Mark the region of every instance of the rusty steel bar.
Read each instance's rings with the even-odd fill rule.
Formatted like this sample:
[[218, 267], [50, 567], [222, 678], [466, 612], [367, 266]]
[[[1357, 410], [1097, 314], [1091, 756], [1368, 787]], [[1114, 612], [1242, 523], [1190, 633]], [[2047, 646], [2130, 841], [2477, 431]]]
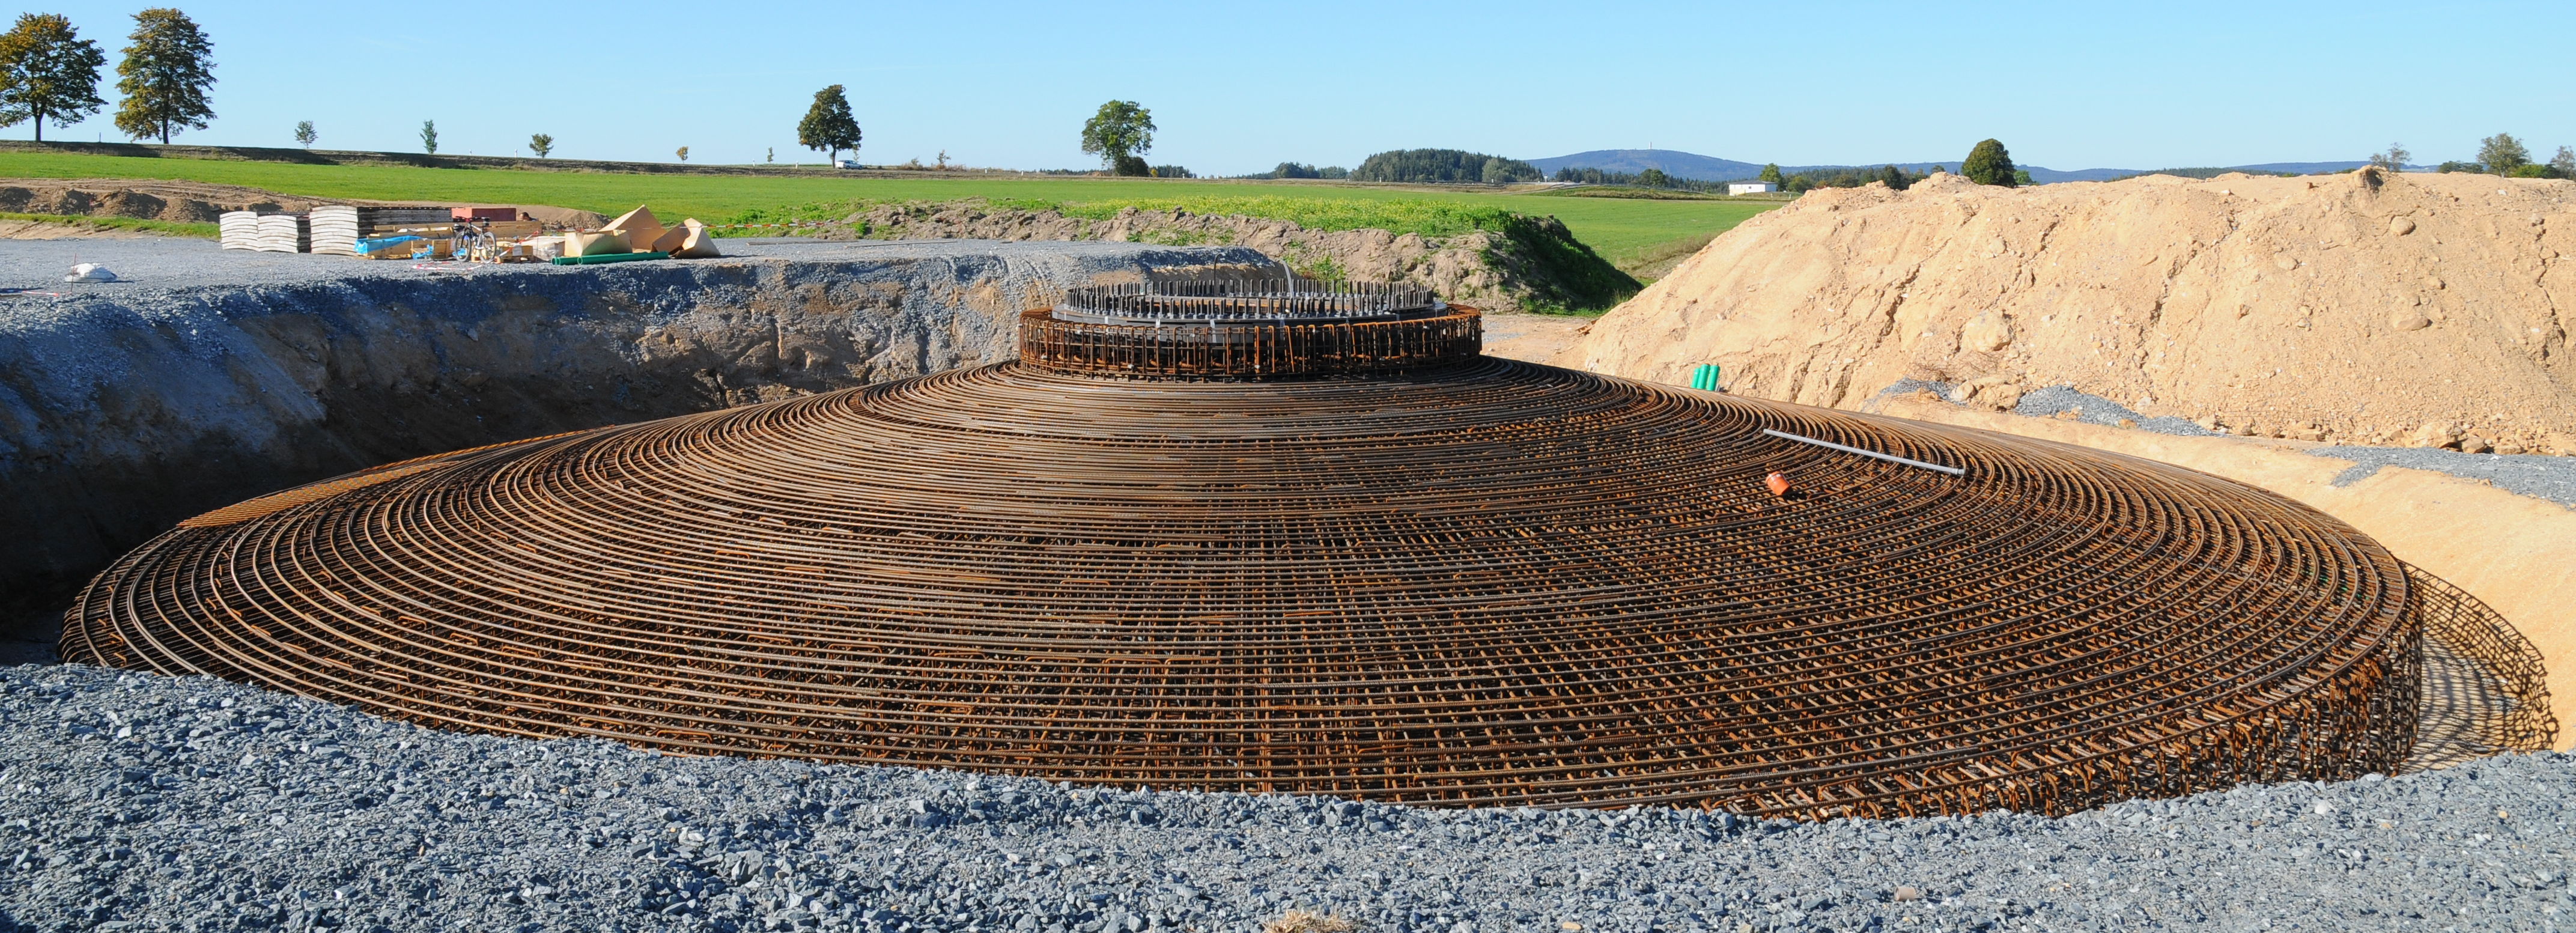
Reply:
[[2405, 567], [2415, 604], [2415, 613], [2422, 621], [2427, 639], [2441, 643], [2494, 678], [2511, 706], [2490, 716], [2478, 710], [2482, 745], [2496, 751], [2543, 751], [2553, 746], [2560, 725], [2552, 711], [2542, 656], [2536, 647], [2496, 611], [2455, 585], [2409, 563]]
[[1020, 321], [1020, 359], [1065, 372], [1147, 378], [1179, 377], [1245, 379], [1304, 378], [1329, 375], [1391, 374], [1453, 365], [1476, 358], [1481, 351], [1481, 312], [1453, 305], [1437, 316], [1389, 321], [1278, 323], [1263, 318], [1244, 323], [1148, 325], [1095, 323], [1061, 320], [1051, 308], [1025, 312]]
[[[1675, 803], [1814, 818], [2083, 808], [2121, 797], [2187, 794], [2245, 781], [2338, 778], [2391, 769], [2413, 744], [2425, 592], [2381, 546], [2334, 519], [2275, 496], [2188, 471], [2017, 438], [1665, 387], [1472, 355], [1476, 318], [1463, 310], [1438, 327], [1360, 337], [1372, 323], [1278, 327], [1251, 343], [1178, 343], [1030, 316], [1030, 360], [415, 461], [208, 514], [137, 549], [95, 580], [66, 619], [66, 660], [256, 682], [435, 726], [532, 736], [591, 735], [677, 751], [967, 768], [1081, 782], [1331, 794], [1434, 805]], [[1968, 471], [1949, 476], [1767, 436], [1774, 430]], [[1777, 499], [1762, 488], [1771, 471], [1794, 477], [1800, 495]]]

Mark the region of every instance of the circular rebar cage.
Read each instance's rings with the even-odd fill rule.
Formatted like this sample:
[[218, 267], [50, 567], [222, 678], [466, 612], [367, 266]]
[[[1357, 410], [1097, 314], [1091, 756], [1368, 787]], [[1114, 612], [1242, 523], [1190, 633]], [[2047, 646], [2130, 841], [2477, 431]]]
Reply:
[[1444, 305], [1437, 316], [1393, 320], [1252, 322], [1224, 324], [1110, 324], [1067, 321], [1051, 310], [1033, 310], [1021, 315], [1019, 340], [1021, 362], [1065, 373], [1136, 378], [1249, 380], [1398, 374], [1455, 365], [1478, 359], [1481, 353], [1482, 313], [1470, 307]]
[[[1103, 377], [1017, 362], [399, 464], [214, 512], [148, 543], [96, 579], [66, 620], [66, 660], [251, 681], [438, 726], [531, 736], [595, 735], [676, 751], [951, 767], [1126, 786], [1318, 793], [1436, 805], [1678, 803], [1808, 817], [2078, 809], [2118, 798], [2193, 793], [2243, 781], [2342, 778], [2391, 769], [2413, 742], [2421, 626], [2405, 573], [2383, 548], [2334, 519], [2270, 494], [2176, 468], [2029, 440], [1662, 387], [1534, 365], [1480, 359], [1393, 375], [1255, 383]], [[1957, 476], [1849, 450], [1956, 468]]]
[[1192, 280], [1088, 286], [1069, 289], [1065, 300], [1051, 310], [1055, 319], [1079, 323], [1157, 325], [1269, 324], [1386, 321], [1439, 315], [1445, 307], [1428, 288], [1403, 283], [1329, 282], [1283, 278]]

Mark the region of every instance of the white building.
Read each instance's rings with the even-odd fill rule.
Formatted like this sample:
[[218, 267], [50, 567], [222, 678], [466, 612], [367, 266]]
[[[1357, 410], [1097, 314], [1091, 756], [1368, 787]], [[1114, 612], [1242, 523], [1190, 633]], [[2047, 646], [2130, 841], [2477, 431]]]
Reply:
[[1728, 193], [1734, 195], [1757, 193], [1772, 193], [1778, 191], [1778, 186], [1772, 182], [1752, 181], [1729, 182]]

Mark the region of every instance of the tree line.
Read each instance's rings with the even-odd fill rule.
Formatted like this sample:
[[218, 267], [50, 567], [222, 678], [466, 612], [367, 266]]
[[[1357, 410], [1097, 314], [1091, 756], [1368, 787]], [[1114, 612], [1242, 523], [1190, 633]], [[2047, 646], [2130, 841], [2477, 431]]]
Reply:
[[[205, 129], [214, 115], [207, 95], [213, 83], [210, 39], [189, 17], [175, 8], [150, 8], [132, 15], [135, 25], [117, 68], [116, 90], [122, 95], [113, 118], [115, 127], [135, 140], [158, 138], [164, 145], [181, 129]], [[84, 120], [107, 106], [97, 91], [106, 57], [94, 40], [82, 39], [67, 17], [57, 14], [22, 13], [7, 34], [0, 34], [0, 129], [31, 121], [38, 141], [48, 120], [58, 127]]]
[[[2500, 133], [2480, 140], [2476, 162], [2444, 161], [2434, 169], [2442, 173], [2483, 173], [2507, 177], [2576, 179], [2576, 150], [2562, 144], [2548, 162], [2536, 162], [2527, 144], [2508, 133]], [[2370, 156], [2371, 164], [2392, 171], [2402, 171], [2412, 156], [2401, 144], [2392, 143], [2387, 151]]]
[[1451, 149], [1411, 149], [1382, 152], [1369, 156], [1350, 173], [1350, 180], [1374, 182], [1506, 184], [1541, 180], [1544, 175], [1526, 161]]
[[[1877, 169], [1855, 167], [1785, 174], [1775, 162], [1762, 167], [1753, 180], [1768, 182], [1791, 194], [1822, 188], [1855, 188], [1878, 182], [1901, 191], [1929, 177], [1929, 173], [1913, 172], [1889, 163]], [[1731, 181], [1707, 181], [1677, 178], [1654, 167], [1633, 174], [1593, 168], [1569, 167], [1558, 170], [1552, 179], [1559, 182], [1662, 188], [1724, 194]], [[2002, 142], [1989, 138], [1976, 144], [1961, 165], [1961, 176], [1980, 184], [2016, 187], [2034, 183], [2028, 172], [2015, 166]], [[1931, 171], [1944, 171], [1936, 164]]]

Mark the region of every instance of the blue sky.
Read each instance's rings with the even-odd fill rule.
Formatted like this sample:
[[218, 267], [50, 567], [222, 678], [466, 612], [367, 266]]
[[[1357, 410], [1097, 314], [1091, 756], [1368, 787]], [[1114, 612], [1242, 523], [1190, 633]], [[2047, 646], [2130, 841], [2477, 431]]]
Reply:
[[[2400, 140], [2423, 162], [2472, 158], [2479, 137], [2510, 131], [2542, 155], [2576, 142], [2575, 3], [2052, 4], [1394, 3], [687, 3], [533, 0], [521, 4], [182, 2], [215, 41], [217, 120], [175, 142], [288, 146], [296, 120], [315, 120], [323, 148], [417, 150], [420, 121], [437, 120], [443, 153], [515, 154], [533, 131], [555, 136], [558, 157], [668, 161], [685, 144], [698, 162], [816, 159], [794, 144], [793, 126], [821, 85], [847, 84], [871, 164], [948, 155], [971, 166], [1087, 167], [1076, 141], [1081, 121], [1105, 99], [1134, 99], [1151, 109], [1160, 128], [1150, 161], [1228, 175], [1263, 170], [1283, 160], [1348, 165], [1382, 148], [1441, 146], [1536, 158], [1592, 149], [1661, 147], [1741, 160], [1802, 164], [1955, 159], [1988, 135], [2005, 140], [2018, 161], [2056, 168], [2145, 168], [2358, 158]], [[141, 0], [123, 3], [45, 2], [116, 56]], [[120, 139], [105, 112], [48, 138]]]

